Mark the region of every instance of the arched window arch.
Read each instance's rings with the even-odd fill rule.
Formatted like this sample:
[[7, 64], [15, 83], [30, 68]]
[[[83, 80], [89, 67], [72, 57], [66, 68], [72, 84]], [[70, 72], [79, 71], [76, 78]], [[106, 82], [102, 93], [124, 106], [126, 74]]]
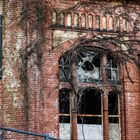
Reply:
[[67, 27], [71, 27], [72, 23], [72, 20], [70, 12], [68, 15], [67, 13], [66, 21], [66, 25]]
[[102, 24], [103, 28], [102, 26], [103, 30], [105, 30], [107, 29], [107, 21], [106, 16], [103, 16], [102, 19]]
[[98, 16], [96, 16], [96, 25], [95, 25], [97, 30], [101, 29], [100, 28], [100, 17]]
[[[90, 83], [95, 82], [102, 79], [104, 78], [101, 76], [101, 72], [102, 73], [100, 68], [101, 68], [103, 64], [102, 61], [103, 57], [99, 50], [97, 49], [93, 50], [89, 47], [84, 47], [80, 50], [77, 50], [78, 52], [75, 57], [75, 63], [74, 61], [76, 75], [78, 80], [82, 81], [80, 82], [85, 82]], [[106, 70], [108, 82], [112, 84], [119, 84], [120, 82], [120, 65], [113, 56], [107, 55], [106, 54], [107, 62], [106, 64], [107, 66]], [[71, 63], [70, 61], [74, 58], [71, 58], [71, 56], [68, 52], [63, 55], [62, 56], [59, 61], [59, 80], [61, 81], [65, 81], [71, 78], [70, 72], [71, 68]]]
[[109, 19], [109, 30], [113, 30], [114, 28], [114, 20], [112, 16], [110, 16]]
[[90, 15], [88, 17], [89, 28], [93, 28], [93, 17], [94, 16]]
[[74, 27], [79, 27], [79, 16], [76, 12], [74, 15]]
[[52, 15], [52, 20], [53, 24], [56, 24], [57, 22], [57, 13], [54, 11]]
[[83, 14], [81, 16], [81, 27], [84, 28], [86, 27], [86, 16], [87, 15]]

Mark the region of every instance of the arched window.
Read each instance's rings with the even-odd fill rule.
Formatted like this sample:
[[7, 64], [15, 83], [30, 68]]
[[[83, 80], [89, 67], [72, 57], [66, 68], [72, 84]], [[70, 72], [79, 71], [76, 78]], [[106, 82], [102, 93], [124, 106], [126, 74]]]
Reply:
[[59, 15], [59, 19], [61, 19], [59, 21], [60, 25], [64, 25], [64, 13], [61, 12]]
[[83, 14], [81, 16], [81, 27], [84, 28], [86, 27], [86, 16], [87, 15]]
[[52, 20], [53, 24], [56, 24], [57, 22], [57, 13], [55, 12], [53, 12], [52, 16]]
[[107, 23], [106, 16], [103, 16], [102, 19], [102, 24], [103, 28], [102, 26], [103, 30], [105, 30], [107, 29]]
[[74, 27], [79, 27], [79, 15], [78, 14], [74, 14]]
[[67, 16], [66, 21], [66, 25], [67, 27], [71, 27], [72, 20], [70, 12]]
[[95, 25], [97, 30], [101, 29], [100, 28], [100, 17], [98, 16], [96, 16], [96, 25]]
[[94, 16], [90, 15], [88, 17], [89, 28], [93, 28], [93, 17]]
[[127, 29], [127, 20], [125, 19], [123, 19], [123, 31], [125, 31], [126, 33]]
[[[119, 98], [118, 93], [114, 92], [110, 92], [108, 96], [107, 96], [106, 91], [112, 87], [116, 86], [120, 86], [120, 82], [118, 82], [120, 78], [119, 75], [120, 71], [118, 62], [113, 57], [106, 53], [102, 53], [104, 52], [101, 48], [81, 46], [82, 47], [75, 48], [74, 52], [69, 51], [60, 57], [59, 64], [59, 79], [61, 87], [59, 94], [59, 107], [60, 139], [70, 139], [70, 134], [74, 136], [73, 131], [78, 134], [76, 139], [84, 139], [84, 136], [87, 139], [93, 139], [97, 138], [98, 139], [103, 140], [103, 131], [105, 131], [103, 124], [104, 123], [105, 127], [109, 127], [108, 129], [110, 134], [110, 138], [115, 137], [115, 131], [117, 131], [117, 138], [119, 137], [118, 132], [120, 130], [120, 126], [118, 129], [118, 123], [120, 123], [119, 110]], [[97, 88], [99, 85], [105, 90], [105, 94]], [[109, 117], [109, 121], [108, 125], [102, 121]], [[108, 102], [107, 101], [106, 105], [102, 103], [108, 97]], [[107, 109], [107, 106], [109, 109], [103, 114], [103, 109]], [[115, 130], [112, 129], [115, 128]], [[121, 139], [116, 139], [119, 140]], [[84, 131], [84, 135], [83, 134]]]
[[121, 135], [120, 128], [120, 106], [119, 93], [115, 91], [113, 91], [109, 93], [108, 98], [108, 107], [109, 123], [109, 135], [110, 139], [114, 139], [121, 140], [120, 133]]
[[116, 18], [116, 31], [120, 31], [120, 18]]
[[113, 30], [114, 28], [114, 22], [113, 17], [110, 16], [109, 19], [109, 30]]

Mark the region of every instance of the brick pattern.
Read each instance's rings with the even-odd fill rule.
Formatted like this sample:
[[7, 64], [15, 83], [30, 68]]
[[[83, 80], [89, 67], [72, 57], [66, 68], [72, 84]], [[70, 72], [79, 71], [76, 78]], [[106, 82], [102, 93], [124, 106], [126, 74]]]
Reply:
[[[43, 52], [42, 56], [42, 60], [41, 71], [39, 69], [34, 63], [32, 57], [29, 58], [28, 65], [29, 66], [28, 71], [29, 82], [28, 85], [28, 94], [25, 95], [24, 86], [21, 80], [20, 73], [20, 67], [21, 63], [20, 56], [20, 49], [25, 47], [27, 39], [30, 41], [36, 38], [36, 33], [31, 33], [29, 29], [27, 38], [23, 34], [22, 30], [18, 25], [21, 9], [21, 0], [13, 0], [9, 1], [5, 1], [5, 8], [4, 6], [5, 14], [5, 22], [3, 38], [3, 69], [4, 67], [3, 78], [0, 84], [0, 123], [2, 126], [15, 128], [38, 133], [44, 133], [49, 132], [53, 136], [59, 137], [59, 107], [58, 98], [59, 90], [66, 85], [60, 84], [58, 80], [58, 63], [60, 56], [66, 52], [80, 43], [78, 39], [68, 40], [60, 44], [58, 48], [53, 49], [53, 30], [56, 30], [56, 28], [51, 29], [50, 27], [52, 20], [52, 11], [47, 13], [48, 19], [45, 25], [44, 30], [45, 42], [42, 47]], [[140, 115], [140, 91], [139, 86], [140, 82], [139, 75], [139, 69], [134, 65], [128, 63], [130, 75], [134, 83], [131, 83], [124, 68], [124, 72], [123, 89], [121, 100], [121, 123], [122, 127], [121, 132], [122, 136], [122, 140], [140, 140], [140, 125], [139, 121]], [[50, 9], [66, 9], [75, 4], [75, 1], [63, 2], [51, 0], [47, 0], [45, 5], [48, 5]], [[5, 140], [13, 139], [14, 140], [19, 140], [26, 139], [35, 140], [38, 138], [32, 137], [27, 137], [23, 135], [18, 135], [14, 133], [5, 133], [4, 136]], [[96, 4], [92, 4], [96, 7], [94, 12], [102, 17], [102, 16], [98, 10], [100, 7], [97, 2]], [[80, 15], [84, 13], [83, 9], [74, 9], [72, 14], [73, 15], [75, 11]], [[104, 133], [104, 139], [108, 139], [109, 135], [108, 133], [108, 129], [106, 126]], [[108, 118], [105, 111], [104, 123], [105, 127], [108, 123]], [[81, 31], [81, 29], [70, 28], [71, 31]], [[107, 98], [105, 97], [104, 103], [105, 107], [107, 107]], [[117, 4], [106, 4], [106, 6], [112, 6]], [[87, 22], [86, 27], [88, 30], [88, 18], [86, 17]], [[100, 25], [102, 30], [103, 25], [102, 19]], [[109, 27], [109, 24], [108, 19], [107, 21], [107, 31]], [[74, 20], [72, 16], [72, 28]], [[88, 31], [85, 32], [89, 38]], [[59, 30], [64, 30], [64, 28], [59, 28]], [[93, 14], [91, 10], [89, 14]], [[30, 29], [31, 25], [27, 28]], [[88, 16], [87, 12], [85, 16]], [[107, 15], [107, 19], [110, 18]], [[93, 25], [95, 24], [93, 21]], [[107, 108], [103, 108], [106, 110]]]

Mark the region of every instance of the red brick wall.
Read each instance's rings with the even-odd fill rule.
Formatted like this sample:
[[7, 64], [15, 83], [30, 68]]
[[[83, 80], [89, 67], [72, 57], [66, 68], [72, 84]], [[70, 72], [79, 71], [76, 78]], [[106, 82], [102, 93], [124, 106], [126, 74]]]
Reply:
[[[54, 136], [59, 137], [59, 102], [58, 95], [60, 86], [58, 79], [58, 63], [60, 56], [70, 49], [76, 47], [73, 44], [75, 40], [69, 40], [59, 45], [59, 48], [53, 49], [53, 31], [50, 27], [51, 19], [51, 13], [48, 13], [47, 17], [47, 21], [44, 28], [45, 43], [41, 46], [43, 50], [41, 69], [38, 68], [33, 61], [33, 57], [30, 57], [28, 63], [29, 68], [27, 73], [28, 77], [28, 83], [27, 94], [25, 91], [20, 75], [21, 73], [20, 68], [21, 64], [21, 60], [19, 55], [20, 49], [24, 48], [27, 42], [29, 42], [35, 38], [36, 34], [29, 31], [31, 25], [29, 25], [28, 30], [28, 36], [25, 37], [19, 25], [19, 20], [21, 9], [21, 4], [20, 0], [12, 1], [5, 3], [5, 20], [3, 40], [3, 69], [4, 67], [2, 83], [3, 87], [0, 90], [0, 109], [1, 111], [0, 124], [5, 127], [10, 127], [38, 133], [44, 133], [48, 132]], [[140, 82], [139, 75], [139, 69], [133, 65], [128, 64], [130, 67], [130, 75], [135, 83], [131, 83], [127, 77], [125, 69], [124, 72], [124, 80], [122, 98], [122, 136], [123, 140], [140, 140], [140, 125], [139, 121], [140, 115], [140, 91], [139, 86]], [[76, 2], [63, 2], [46, 1], [50, 4], [50, 8], [68, 8]], [[18, 140], [28, 138], [22, 135], [18, 135], [14, 133], [7, 133], [4, 138], [8, 140], [13, 139]], [[32, 137], [27, 137], [30, 139], [37, 139]], [[108, 139], [108, 134], [104, 133], [106, 134], [106, 139]], [[102, 21], [101, 23], [101, 29], [102, 27]], [[73, 32], [76, 29], [72, 29]], [[80, 14], [81, 10], [78, 11]], [[1, 88], [1, 82], [0, 85]]]

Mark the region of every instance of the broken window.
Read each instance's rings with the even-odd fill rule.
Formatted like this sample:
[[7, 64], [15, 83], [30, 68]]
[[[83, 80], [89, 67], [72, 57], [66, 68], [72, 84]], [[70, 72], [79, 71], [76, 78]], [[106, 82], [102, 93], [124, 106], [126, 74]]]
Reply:
[[[83, 139], [85, 136], [85, 139], [90, 139], [97, 138], [101, 140], [103, 139], [102, 120], [102, 97], [100, 92], [96, 90], [91, 88], [88, 88], [84, 90], [78, 98], [78, 104], [79, 108], [78, 109], [77, 120], [78, 126], [77, 124], [78, 132], [78, 139]], [[83, 134], [84, 132], [84, 136], [83, 138]]]
[[[88, 122], [88, 118], [90, 123], [90, 116], [91, 118], [94, 117], [98, 117], [98, 114], [100, 117], [97, 119], [99, 120], [95, 123], [99, 123], [100, 125], [101, 121], [101, 117], [100, 119], [101, 116], [100, 116], [102, 114], [101, 103], [101, 93], [95, 90], [96, 89], [88, 88], [90, 89], [86, 89], [83, 93], [80, 93], [83, 95], [79, 95], [78, 101], [79, 105], [78, 103], [79, 108], [78, 111], [81, 116], [84, 116], [82, 117], [86, 119], [84, 120], [87, 120], [87, 122], [85, 121], [85, 123], [89, 123]], [[79, 118], [79, 122], [80, 124], [80, 120]], [[81, 115], [82, 114], [84, 115]], [[96, 118], [95, 119], [96, 121]]]
[[[60, 82], [68, 82], [68, 80], [72, 80], [70, 73], [74, 73], [77, 79], [75, 81], [78, 79], [77, 83], [81, 83], [79, 87], [76, 85], [79, 89], [76, 90], [80, 91], [76, 94], [70, 94], [69, 90], [65, 88], [61, 89], [59, 95], [59, 119], [60, 125], [59, 123], [60, 138], [70, 140], [70, 135], [74, 132], [70, 130], [73, 129], [77, 132], [77, 139], [94, 139], [103, 140], [103, 123], [104, 118], [103, 113], [102, 93], [98, 90], [94, 88], [95, 84], [92, 83], [99, 81], [103, 79], [105, 81], [99, 84], [103, 84], [103, 89], [110, 87], [113, 84], [117, 85], [116, 81], [119, 81], [120, 77], [119, 78], [120, 72], [119, 64], [115, 58], [109, 55], [105, 54], [103, 56], [103, 51], [100, 51], [100, 49], [93, 49], [90, 47], [81, 47], [76, 50], [75, 55], [76, 55], [74, 61], [73, 67], [71, 70], [71, 57], [68, 52], [62, 56], [59, 61], [59, 78]], [[110, 139], [118, 138], [115, 140], [120, 140], [120, 114], [119, 97], [118, 92], [113, 91], [109, 93], [108, 98], [108, 113], [109, 124], [104, 124], [109, 126], [109, 133]], [[107, 78], [103, 78], [104, 75], [106, 77], [107, 72]], [[64, 87], [68, 85], [64, 83]], [[71, 92], [73, 92], [73, 89], [71, 89]], [[109, 80], [110, 86], [108, 83]], [[105, 62], [101, 62], [105, 60]], [[81, 86], [84, 85], [84, 87]]]
[[69, 80], [70, 78], [70, 56], [66, 54], [62, 56], [59, 61], [59, 80], [64, 82], [65, 80], [65, 82]]
[[118, 64], [113, 57], [108, 56], [107, 70], [107, 75], [109, 82], [112, 82], [112, 85], [115, 81], [115, 85], [117, 81], [118, 83], [120, 75], [119, 70], [119, 65]]
[[118, 140], [122, 139], [120, 137], [120, 111], [119, 100], [119, 96], [118, 92], [113, 91], [109, 93], [108, 98], [108, 106], [109, 122], [109, 132], [110, 140], [114, 139]]
[[99, 70], [100, 72], [100, 53], [98, 52], [91, 51], [85, 50], [87, 51], [83, 51], [79, 53], [78, 52], [77, 61], [77, 75], [79, 80], [83, 82], [93, 82], [98, 79], [99, 79], [100, 75], [99, 72], [100, 74]]

